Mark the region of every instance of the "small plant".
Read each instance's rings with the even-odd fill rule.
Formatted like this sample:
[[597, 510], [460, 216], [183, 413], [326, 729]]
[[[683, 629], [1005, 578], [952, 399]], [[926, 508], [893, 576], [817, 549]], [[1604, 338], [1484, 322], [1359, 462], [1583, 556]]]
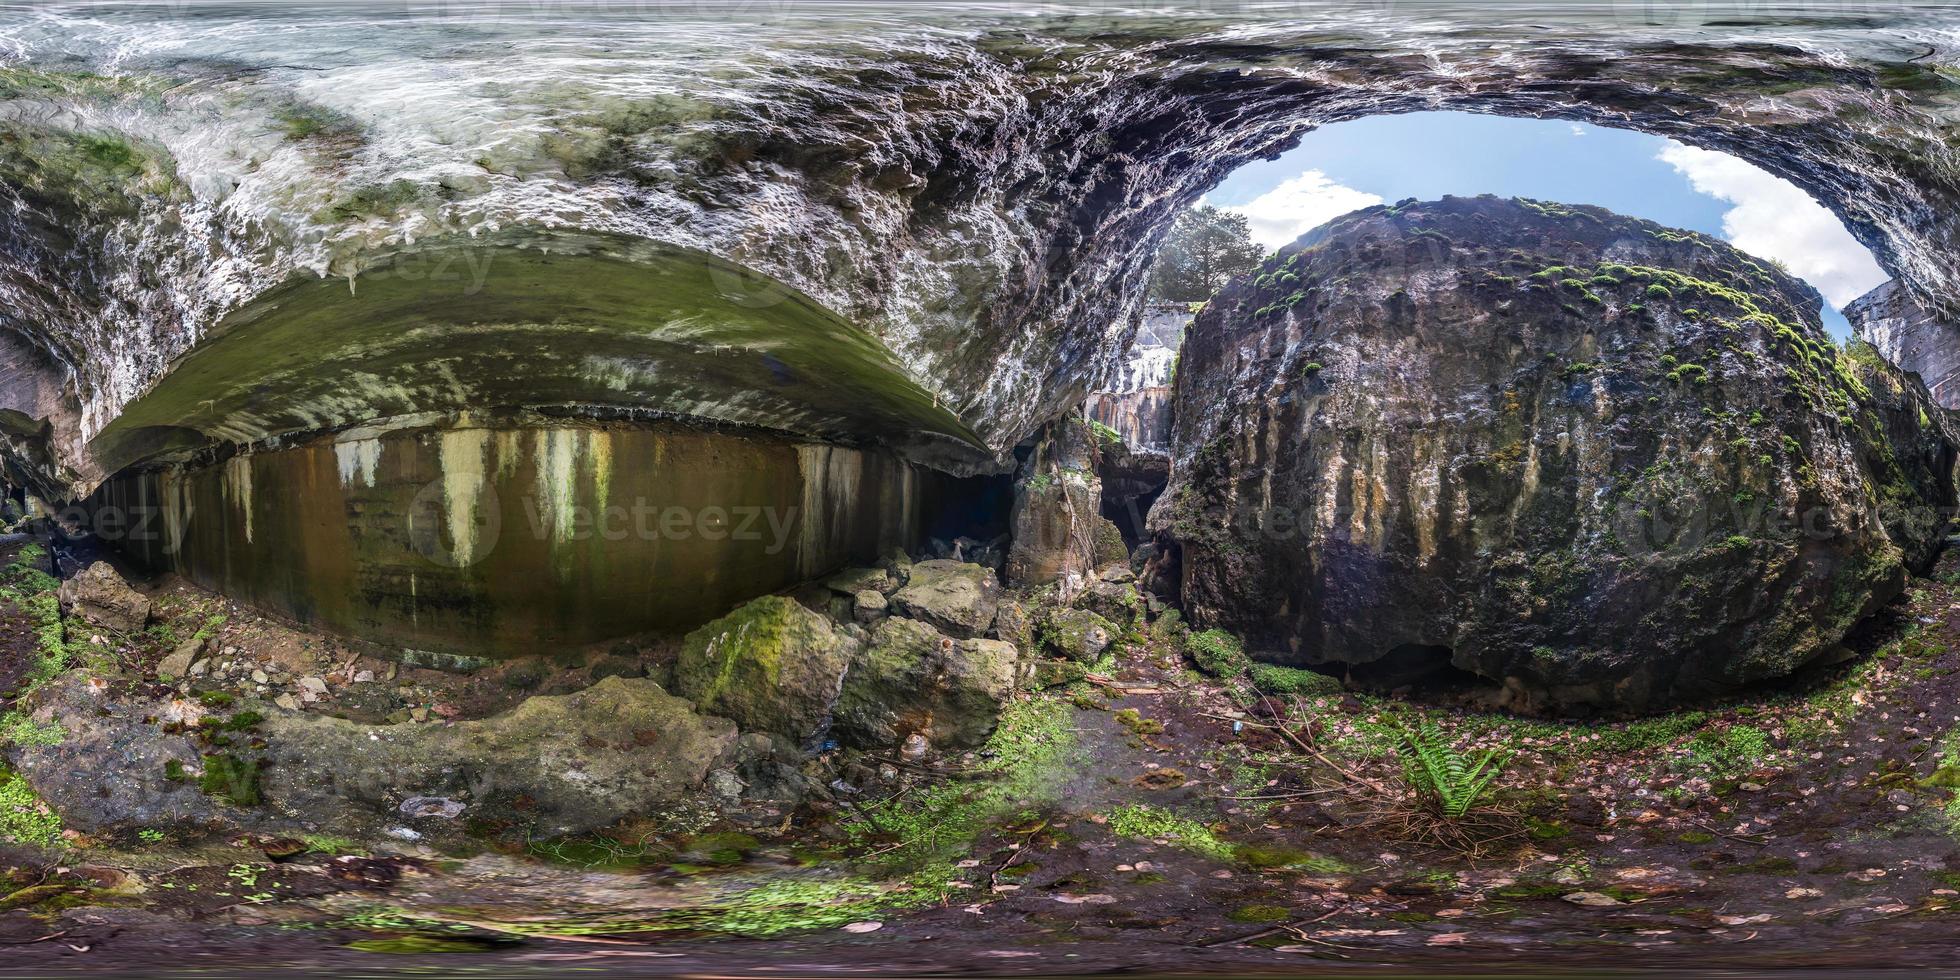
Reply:
[[1402, 729], [1398, 750], [1403, 762], [1405, 779], [1421, 805], [1435, 815], [1451, 820], [1462, 818], [1484, 801], [1492, 784], [1502, 771], [1509, 755], [1493, 749], [1484, 751], [1474, 758], [1456, 750], [1433, 722], [1424, 721], [1417, 729]]
[[153, 828], [143, 828], [136, 833], [138, 838], [144, 845], [153, 846], [161, 843], [167, 838], [163, 831]]
[[17, 712], [9, 712], [0, 716], [0, 746], [12, 745], [22, 747], [47, 747], [61, 744], [67, 734], [66, 730], [57, 722], [38, 723]]
[[309, 834], [299, 837], [306, 848], [306, 853], [317, 853], [333, 856], [364, 853], [351, 839], [326, 835]]

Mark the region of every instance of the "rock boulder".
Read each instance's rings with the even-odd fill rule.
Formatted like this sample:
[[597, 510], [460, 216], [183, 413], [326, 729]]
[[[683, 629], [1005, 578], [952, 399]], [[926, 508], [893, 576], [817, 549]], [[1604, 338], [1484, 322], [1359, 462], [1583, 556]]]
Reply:
[[858, 645], [855, 639], [838, 629], [831, 620], [784, 596], [764, 596], [688, 634], [674, 671], [676, 692], [694, 701], [702, 712], [732, 718], [745, 731], [770, 732], [803, 742], [822, 734]]
[[97, 561], [62, 583], [59, 590], [59, 601], [65, 611], [97, 626], [121, 633], [135, 632], [147, 625], [152, 609], [151, 600], [128, 585], [107, 562]]
[[944, 559], [937, 559], [917, 563], [911, 567], [907, 584], [893, 596], [893, 603], [903, 615], [923, 621], [958, 638], [976, 638], [984, 635], [993, 624], [1000, 597], [1000, 586], [994, 572], [984, 566]]
[[1521, 707], [1555, 702], [1645, 710], [1784, 674], [1826, 653], [1930, 559], [1939, 541], [1939, 511], [1954, 502], [1954, 433], [1919, 383], [1862, 348], [1839, 350], [1819, 326], [1820, 297], [1807, 286], [1721, 242], [1590, 208], [1481, 197], [1365, 209], [1317, 229], [1211, 300], [1187, 335], [1177, 379], [1175, 469], [1151, 522], [1178, 547], [1184, 603], [1196, 626], [1232, 629], [1256, 657], [1405, 681], [1450, 666], [1505, 683]]
[[1003, 706], [1013, 694], [1018, 653], [1011, 643], [982, 639], [957, 640], [916, 619], [885, 619], [872, 630], [870, 641], [849, 673], [836, 706], [835, 731], [842, 742], [862, 748], [891, 748], [913, 733], [923, 734], [934, 747], [962, 748], [977, 745], [993, 730]]

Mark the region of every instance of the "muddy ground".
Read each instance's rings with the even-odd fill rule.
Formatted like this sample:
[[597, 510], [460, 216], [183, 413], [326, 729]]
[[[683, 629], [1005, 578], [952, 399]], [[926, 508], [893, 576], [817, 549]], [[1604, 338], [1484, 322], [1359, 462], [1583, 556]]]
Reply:
[[[776, 832], [635, 826], [589, 840], [515, 841], [487, 827], [473, 846], [147, 834], [135, 842], [69, 837], [53, 849], [0, 848], [0, 973], [25, 976], [87, 971], [557, 973], [562, 971], [783, 976], [1135, 973], [1300, 973], [1371, 969], [1463, 972], [1947, 968], [1960, 927], [1960, 743], [1951, 741], [1960, 721], [1960, 556], [1951, 555], [1857, 642], [1861, 656], [1752, 697], [1628, 723], [1525, 720], [1452, 705], [1468, 695], [1259, 697], [1242, 681], [1203, 677], [1154, 634], [1134, 633], [1088, 679], [1029, 695], [987, 750], [953, 758], [856, 760], [903, 770], [890, 787], [810, 810]], [[283, 652], [295, 671], [336, 668], [344, 675], [319, 709], [382, 717], [419, 707], [427, 724], [495, 709], [530, 689], [576, 684], [635, 659], [657, 672], [663, 645], [584, 651], [507, 682], [508, 666], [478, 676], [404, 669], [368, 682], [391, 693], [372, 705], [354, 690], [362, 653], [261, 619], [180, 583], [164, 584], [158, 601], [178, 623], [211, 625], [211, 647]], [[1489, 830], [1474, 854], [1423, 845], [1383, 818], [1405, 795], [1394, 731], [1429, 719], [1467, 751], [1505, 754]], [[181, 636], [105, 639], [124, 669], [140, 673]], [[17, 658], [31, 652], [31, 622], [0, 608], [0, 643]]]

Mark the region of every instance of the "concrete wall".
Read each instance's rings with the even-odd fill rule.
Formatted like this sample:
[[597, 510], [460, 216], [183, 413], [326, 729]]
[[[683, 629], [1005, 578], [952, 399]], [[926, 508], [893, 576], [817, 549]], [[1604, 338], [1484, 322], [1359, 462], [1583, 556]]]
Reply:
[[[348, 432], [279, 450], [243, 454], [202, 466], [175, 465], [116, 475], [92, 499], [99, 531], [156, 568], [174, 570], [211, 589], [318, 628], [397, 646], [500, 657], [542, 652], [638, 632], [688, 629], [750, 598], [916, 542], [923, 489], [937, 479], [890, 454], [680, 427], [568, 426], [560, 428], [457, 428], [379, 433]], [[100, 526], [112, 514], [127, 515], [123, 529]]]
[[1871, 343], [1888, 361], [1920, 375], [1937, 403], [1949, 409], [1960, 408], [1960, 328], [1937, 319], [1921, 307], [1895, 279], [1847, 305], [1843, 311], [1858, 338]]

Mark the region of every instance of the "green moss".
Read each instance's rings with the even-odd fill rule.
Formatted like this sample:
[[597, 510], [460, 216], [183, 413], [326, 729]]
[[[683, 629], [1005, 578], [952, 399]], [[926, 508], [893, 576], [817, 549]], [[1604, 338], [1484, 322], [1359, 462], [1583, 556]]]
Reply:
[[60, 745], [68, 733], [58, 722], [38, 723], [19, 713], [10, 711], [0, 716], [0, 749], [7, 746], [34, 747], [44, 747]]
[[1294, 914], [1287, 907], [1270, 905], [1247, 905], [1233, 910], [1228, 917], [1235, 922], [1252, 924], [1286, 922], [1293, 918]]
[[884, 883], [851, 877], [829, 880], [780, 880], [763, 883], [709, 907], [681, 910], [661, 917], [662, 927], [698, 929], [756, 938], [837, 926], [874, 917], [894, 910], [938, 903], [950, 895], [954, 872], [949, 864], [923, 870], [898, 883]]
[[1186, 641], [1186, 650], [1193, 662], [1206, 673], [1219, 678], [1232, 678], [1244, 673], [1251, 666], [1239, 640], [1225, 631], [1214, 629], [1191, 634]]
[[1252, 663], [1249, 669], [1249, 679], [1256, 689], [1269, 694], [1310, 696], [1337, 695], [1343, 692], [1343, 685], [1338, 678], [1312, 671], [1261, 663]]
[[364, 952], [388, 954], [411, 955], [453, 953], [480, 953], [497, 949], [501, 944], [485, 940], [459, 937], [414, 935], [392, 938], [356, 940], [347, 944], [346, 948]]
[[1124, 727], [1139, 735], [1151, 735], [1160, 734], [1165, 730], [1162, 721], [1144, 718], [1135, 708], [1123, 708], [1114, 713], [1115, 720]]
[[1757, 768], [1768, 753], [1770, 747], [1768, 735], [1762, 729], [1746, 725], [1733, 725], [1723, 729], [1702, 732], [1689, 741], [1687, 763], [1709, 770], [1715, 778], [1732, 778]]
[[36, 638], [36, 658], [27, 673], [24, 689], [10, 693], [17, 699], [67, 669], [79, 659], [79, 651], [70, 645], [61, 615], [57, 595], [59, 581], [38, 567], [47, 560], [45, 549], [35, 543], [22, 547], [8, 565], [0, 571], [0, 601], [14, 605], [32, 625]]
[[1202, 856], [1223, 862], [1233, 860], [1234, 849], [1203, 824], [1163, 809], [1144, 804], [1131, 804], [1118, 809], [1109, 815], [1108, 826], [1112, 833], [1125, 837], [1158, 840]]
[[258, 806], [262, 801], [259, 769], [255, 762], [228, 755], [208, 755], [203, 758], [203, 772], [199, 779], [199, 788], [207, 794], [239, 807]]
[[1243, 844], [1235, 847], [1232, 852], [1234, 861], [1249, 868], [1268, 869], [1291, 868], [1318, 874], [1347, 874], [1355, 870], [1342, 861], [1295, 848], [1277, 845]]
[[0, 839], [22, 845], [46, 848], [58, 846], [61, 842], [62, 827], [59, 816], [36, 796], [26, 782], [10, 771], [0, 767]]

